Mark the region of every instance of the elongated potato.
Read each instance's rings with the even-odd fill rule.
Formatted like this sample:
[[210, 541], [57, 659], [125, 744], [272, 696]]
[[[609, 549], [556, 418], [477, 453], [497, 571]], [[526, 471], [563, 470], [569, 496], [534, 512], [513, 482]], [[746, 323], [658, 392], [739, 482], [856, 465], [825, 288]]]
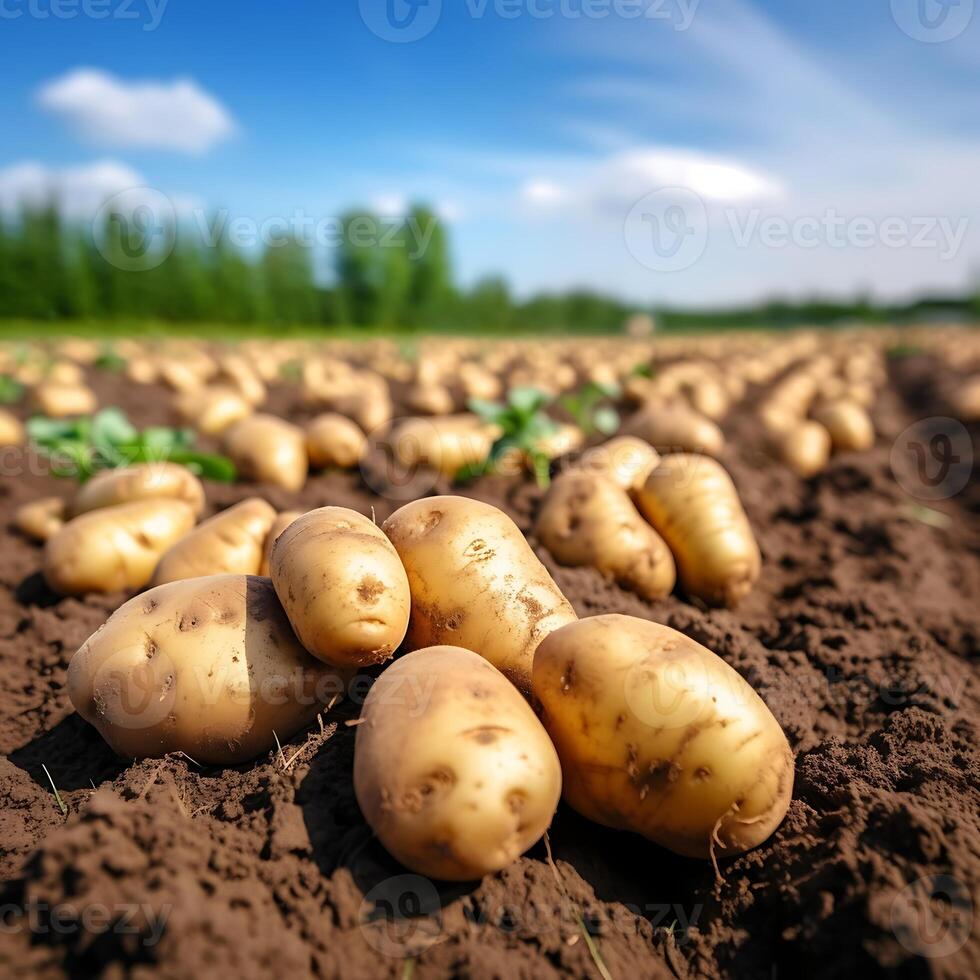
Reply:
[[873, 424], [866, 410], [860, 405], [848, 399], [843, 398], [818, 407], [813, 413], [813, 417], [829, 431], [835, 452], [844, 451], [859, 451], [871, 448], [874, 444], [875, 436]]
[[484, 423], [475, 415], [464, 414], [452, 416], [407, 419], [396, 428], [390, 438], [393, 453], [397, 460], [405, 467], [426, 465], [452, 479], [464, 466], [482, 463], [487, 457], [499, 432], [495, 427]]
[[749, 592], [760, 574], [761, 560], [759, 549], [731, 478], [721, 465], [709, 457], [686, 454], [672, 454], [664, 457], [636, 495], [637, 506], [667, 543], [675, 558], [682, 586], [686, 593], [715, 605], [734, 605]]
[[94, 476], [81, 486], [71, 503], [71, 513], [76, 516], [90, 511], [142, 499], [164, 498], [182, 500], [193, 508], [195, 515], [199, 516], [204, 509], [205, 497], [204, 489], [199, 479], [184, 466], [166, 462], [155, 462], [134, 465], [129, 467], [103, 471]]
[[677, 579], [674, 560], [664, 540], [641, 516], [624, 489], [606, 477], [595, 473], [570, 471], [554, 481], [543, 503], [535, 527], [537, 537], [559, 563], [564, 565], [593, 567], [609, 578], [649, 600], [661, 599], [671, 592]]
[[579, 813], [606, 826], [634, 831], [682, 855], [701, 857], [733, 855], [759, 845], [779, 826], [791, 799], [794, 769], [793, 757], [783, 731], [766, 706], [742, 677], [711, 651], [671, 628], [628, 616], [604, 615], [578, 621], [550, 634], [539, 647], [534, 660], [534, 694], [541, 707], [540, 717], [558, 751], [564, 777], [564, 798]]
[[829, 460], [832, 445], [830, 434], [824, 426], [817, 422], [804, 420], [775, 437], [775, 445], [782, 460], [799, 475], [805, 478], [814, 476], [825, 468]]
[[356, 467], [365, 453], [367, 446], [367, 439], [359, 427], [351, 420], [336, 413], [322, 413], [306, 425], [306, 446], [310, 464], [315, 468], [339, 467], [345, 469]]
[[660, 456], [654, 448], [644, 440], [634, 436], [618, 436], [586, 451], [574, 468], [602, 475], [611, 479], [626, 491], [632, 491], [643, 485], [649, 474], [659, 462]]
[[644, 440], [661, 453], [683, 452], [694, 453], [705, 453], [712, 456], [718, 455], [724, 449], [724, 436], [715, 422], [680, 404], [673, 403], [653, 402], [626, 420], [621, 429], [622, 434], [635, 436]]
[[303, 515], [303, 511], [286, 511], [278, 514], [266, 535], [263, 546], [263, 550], [259, 573], [262, 576], [269, 576], [271, 564], [271, 556], [276, 540], [289, 525]]
[[459, 647], [439, 646], [413, 652], [386, 668], [366, 698], [356, 738], [354, 769], [355, 793], [364, 816], [388, 851], [411, 870], [440, 880], [471, 880], [506, 867], [537, 841], [549, 827], [561, 793], [561, 771], [555, 749], [530, 707], [501, 673], [479, 655]]
[[253, 406], [236, 390], [225, 386], [203, 387], [196, 386], [181, 391], [175, 401], [175, 405], [179, 413], [200, 432], [209, 435], [221, 434], [234, 424], [252, 414]]
[[73, 656], [68, 669], [68, 692], [74, 706], [118, 754], [136, 758], [157, 757], [180, 750], [201, 764], [238, 764], [274, 747], [276, 736], [282, 743], [312, 721], [320, 707], [345, 690], [350, 676], [328, 668], [307, 654], [296, 640], [268, 578], [228, 574], [169, 583], [127, 601]]
[[330, 664], [357, 667], [381, 663], [390, 658], [405, 637], [412, 602], [406, 572], [392, 544], [372, 521], [357, 512], [339, 507], [327, 507], [309, 512], [290, 524], [274, 543], [270, 563], [270, 575], [299, 640], [315, 656]]
[[234, 424], [225, 435], [226, 450], [244, 478], [258, 482], [282, 487], [297, 492], [306, 482], [309, 459], [307, 453], [305, 433], [300, 428], [275, 416], [257, 413]]
[[207, 520], [168, 549], [161, 557], [153, 575], [152, 584], [156, 586], [180, 580], [222, 574], [240, 574], [255, 575], [260, 570], [265, 539], [276, 518], [276, 511], [262, 498], [249, 498]]
[[88, 415], [94, 413], [98, 407], [98, 402], [94, 392], [84, 384], [74, 383], [68, 384], [46, 381], [36, 386], [32, 392], [32, 402], [40, 414], [53, 418]]
[[78, 595], [142, 588], [148, 584], [161, 555], [194, 527], [195, 519], [194, 508], [182, 501], [161, 498], [135, 501], [89, 512], [71, 520], [46, 542], [43, 564], [43, 574], [51, 589], [62, 595]]
[[575, 612], [516, 526], [505, 513], [488, 504], [456, 496], [444, 496], [413, 501], [396, 511], [382, 526], [403, 561], [411, 587], [412, 615], [407, 639], [411, 649], [452, 643], [475, 651], [492, 663], [525, 694], [530, 690], [531, 664], [535, 649], [546, 634], [576, 618]]
[[26, 503], [15, 511], [13, 522], [18, 531], [27, 537], [39, 542], [45, 542], [60, 530], [64, 526], [65, 502], [61, 497], [44, 497]]
[[5, 409], [0, 409], [0, 448], [11, 447], [21, 447], [26, 441], [26, 433], [23, 425], [17, 417]]

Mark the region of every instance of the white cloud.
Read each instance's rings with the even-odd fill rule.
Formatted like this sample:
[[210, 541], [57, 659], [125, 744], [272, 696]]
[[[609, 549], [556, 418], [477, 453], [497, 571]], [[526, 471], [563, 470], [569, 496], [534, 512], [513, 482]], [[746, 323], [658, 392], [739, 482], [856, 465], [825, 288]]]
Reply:
[[369, 202], [370, 209], [383, 218], [400, 218], [408, 211], [408, 203], [406, 197], [397, 193], [380, 194]]
[[126, 82], [98, 69], [79, 68], [44, 84], [36, 94], [40, 107], [63, 118], [85, 139], [101, 145], [165, 149], [194, 153], [204, 152], [234, 133], [236, 126], [228, 111], [192, 79], [176, 79], [170, 82], [150, 81]]

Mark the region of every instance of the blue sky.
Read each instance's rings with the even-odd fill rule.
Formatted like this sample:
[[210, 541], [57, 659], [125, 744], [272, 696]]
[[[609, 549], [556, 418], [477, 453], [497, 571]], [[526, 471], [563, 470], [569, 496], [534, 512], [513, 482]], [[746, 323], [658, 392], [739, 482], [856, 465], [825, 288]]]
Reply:
[[[161, 191], [186, 210], [223, 208], [256, 221], [300, 211], [319, 219], [360, 203], [394, 211], [413, 198], [437, 204], [451, 225], [455, 266], [464, 283], [491, 272], [505, 273], [519, 291], [586, 286], [649, 301], [696, 305], [750, 301], [769, 295], [845, 294], [864, 289], [887, 298], [965, 286], [980, 266], [980, 23], [969, 0], [883, 0], [804, 3], [695, 0], [432, 0], [414, 12], [391, 0], [410, 27], [391, 26], [385, 0], [237, 0], [0, 0], [0, 204], [52, 185], [82, 213], [100, 196], [139, 183]], [[659, 247], [676, 231], [681, 248]], [[408, 31], [425, 35], [400, 44]]]

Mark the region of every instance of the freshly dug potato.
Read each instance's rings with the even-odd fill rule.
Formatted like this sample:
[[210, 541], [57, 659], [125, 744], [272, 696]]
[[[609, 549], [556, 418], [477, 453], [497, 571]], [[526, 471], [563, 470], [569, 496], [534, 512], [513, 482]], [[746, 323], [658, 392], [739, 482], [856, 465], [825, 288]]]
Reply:
[[300, 641], [316, 657], [333, 665], [357, 667], [381, 663], [389, 659], [405, 637], [411, 606], [408, 577], [392, 544], [372, 521], [357, 512], [339, 507], [326, 507], [309, 512], [290, 524], [274, 543], [270, 563], [270, 574], [282, 603]]
[[748, 593], [760, 574], [761, 560], [759, 549], [731, 478], [721, 465], [709, 457], [687, 454], [672, 454], [664, 457], [635, 496], [639, 509], [666, 541], [675, 558], [682, 587], [687, 594], [714, 605], [733, 605]]
[[127, 601], [74, 655], [68, 667], [68, 692], [74, 706], [118, 754], [135, 758], [158, 757], [180, 750], [201, 764], [239, 765], [274, 746], [277, 735], [282, 743], [313, 720], [323, 704], [344, 691], [349, 677], [316, 661], [298, 644], [268, 579], [242, 575], [221, 575], [165, 584]]
[[289, 525], [302, 516], [304, 511], [285, 511], [278, 515], [267, 533], [264, 542], [259, 574], [266, 577], [270, 575], [271, 557], [273, 547], [277, 539]]
[[660, 599], [670, 594], [677, 580], [674, 560], [665, 542], [641, 516], [623, 488], [606, 477], [596, 473], [570, 471], [556, 478], [542, 505], [535, 528], [536, 536], [560, 564], [571, 566], [589, 566], [648, 600]]
[[310, 464], [315, 468], [320, 469], [334, 467], [349, 469], [357, 466], [367, 449], [367, 439], [359, 427], [351, 420], [336, 413], [322, 413], [306, 425], [306, 446]]
[[260, 569], [265, 539], [276, 518], [276, 511], [262, 498], [249, 498], [207, 520], [168, 549], [162, 556], [153, 573], [152, 584], [156, 586], [180, 580], [220, 574], [256, 574]]
[[136, 500], [162, 498], [181, 500], [192, 507], [196, 516], [200, 516], [205, 504], [204, 489], [199, 479], [184, 466], [165, 462], [139, 464], [124, 468], [105, 470], [97, 474], [82, 485], [71, 502], [70, 513], [75, 515]]
[[[958, 419], [968, 422], [980, 421], [980, 375], [974, 375], [967, 378], [953, 391], [951, 400], [954, 413]], [[0, 445], [4, 440], [0, 438]]]
[[634, 436], [618, 436], [584, 452], [575, 469], [599, 474], [611, 479], [626, 491], [631, 491], [642, 485], [651, 471], [658, 465], [660, 457], [650, 444]]
[[873, 424], [866, 410], [855, 402], [845, 399], [841, 399], [819, 406], [813, 413], [813, 418], [827, 429], [831, 438], [834, 451], [859, 451], [871, 448], [874, 444], [875, 436]]
[[451, 642], [473, 650], [489, 661], [525, 694], [530, 691], [531, 665], [534, 652], [544, 635], [576, 618], [575, 612], [517, 527], [505, 513], [488, 504], [454, 495], [417, 500], [397, 510], [382, 526], [403, 561], [411, 588], [412, 615], [407, 638], [412, 649]]
[[309, 460], [307, 453], [305, 433], [300, 428], [275, 416], [264, 414], [255, 414], [233, 425], [225, 435], [226, 451], [244, 478], [294, 491], [301, 489], [306, 482]]
[[703, 858], [738, 854], [763, 842], [782, 821], [791, 799], [794, 773], [793, 757], [783, 731], [762, 700], [738, 673], [712, 652], [674, 629], [623, 615], [602, 615], [573, 623], [548, 635], [534, 657], [533, 687], [543, 723], [557, 748], [563, 770], [565, 799], [578, 813], [607, 826], [636, 832], [680, 854]]
[[0, 409], [0, 448], [9, 447], [19, 447], [25, 444], [26, 438], [26, 433], [23, 425], [15, 415], [5, 409]]
[[476, 465], [486, 459], [500, 430], [484, 423], [474, 415], [464, 415], [407, 419], [396, 428], [390, 439], [395, 458], [405, 467], [426, 465], [452, 479], [465, 465]]
[[800, 476], [807, 478], [814, 476], [825, 468], [829, 460], [831, 449], [831, 437], [826, 428], [818, 422], [804, 420], [776, 437], [775, 445], [781, 459]]
[[64, 499], [57, 497], [43, 497], [24, 504], [15, 511], [13, 521], [15, 527], [25, 536], [39, 542], [45, 542], [63, 527], [66, 508]]
[[354, 790], [365, 818], [387, 850], [410, 870], [437, 879], [462, 881], [478, 878], [508, 866], [545, 834], [561, 795], [561, 771], [554, 747], [528, 704], [498, 670], [477, 654], [457, 647], [439, 646], [413, 652], [387, 667], [368, 694], [357, 731], [354, 764]]
[[416, 385], [406, 394], [406, 405], [414, 414], [440, 416], [449, 415], [454, 407], [454, 400], [450, 391], [444, 386], [440, 384]]
[[222, 386], [207, 387], [196, 387], [182, 390], [175, 402], [176, 410], [200, 432], [207, 435], [216, 435], [222, 433], [235, 423], [251, 415], [253, 410], [251, 405], [243, 396], [233, 389]]
[[162, 554], [193, 528], [195, 521], [194, 509], [186, 502], [165, 498], [139, 500], [88, 512], [70, 521], [46, 542], [43, 565], [43, 575], [51, 589], [60, 594], [77, 596], [95, 592], [109, 593], [125, 589], [139, 589], [147, 585]]
[[33, 388], [32, 399], [34, 406], [40, 414], [53, 418], [89, 415], [95, 412], [98, 407], [97, 399], [93, 391], [85, 385], [77, 383], [65, 384], [54, 382], [44, 382]]
[[720, 429], [713, 421], [682, 405], [654, 402], [627, 419], [621, 430], [622, 434], [636, 436], [644, 440], [661, 453], [677, 452], [702, 453], [715, 456], [722, 452], [724, 445], [724, 437]]

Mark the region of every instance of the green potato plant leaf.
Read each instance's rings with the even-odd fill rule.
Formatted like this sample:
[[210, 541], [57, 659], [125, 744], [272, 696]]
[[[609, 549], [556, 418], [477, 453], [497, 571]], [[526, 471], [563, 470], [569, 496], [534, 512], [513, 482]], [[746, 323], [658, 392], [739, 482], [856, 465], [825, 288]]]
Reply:
[[620, 422], [619, 414], [612, 406], [599, 404], [606, 400], [617, 400], [622, 392], [618, 385], [595, 382], [589, 382], [576, 392], [564, 395], [559, 403], [587, 436], [598, 432], [609, 436], [618, 430]]

